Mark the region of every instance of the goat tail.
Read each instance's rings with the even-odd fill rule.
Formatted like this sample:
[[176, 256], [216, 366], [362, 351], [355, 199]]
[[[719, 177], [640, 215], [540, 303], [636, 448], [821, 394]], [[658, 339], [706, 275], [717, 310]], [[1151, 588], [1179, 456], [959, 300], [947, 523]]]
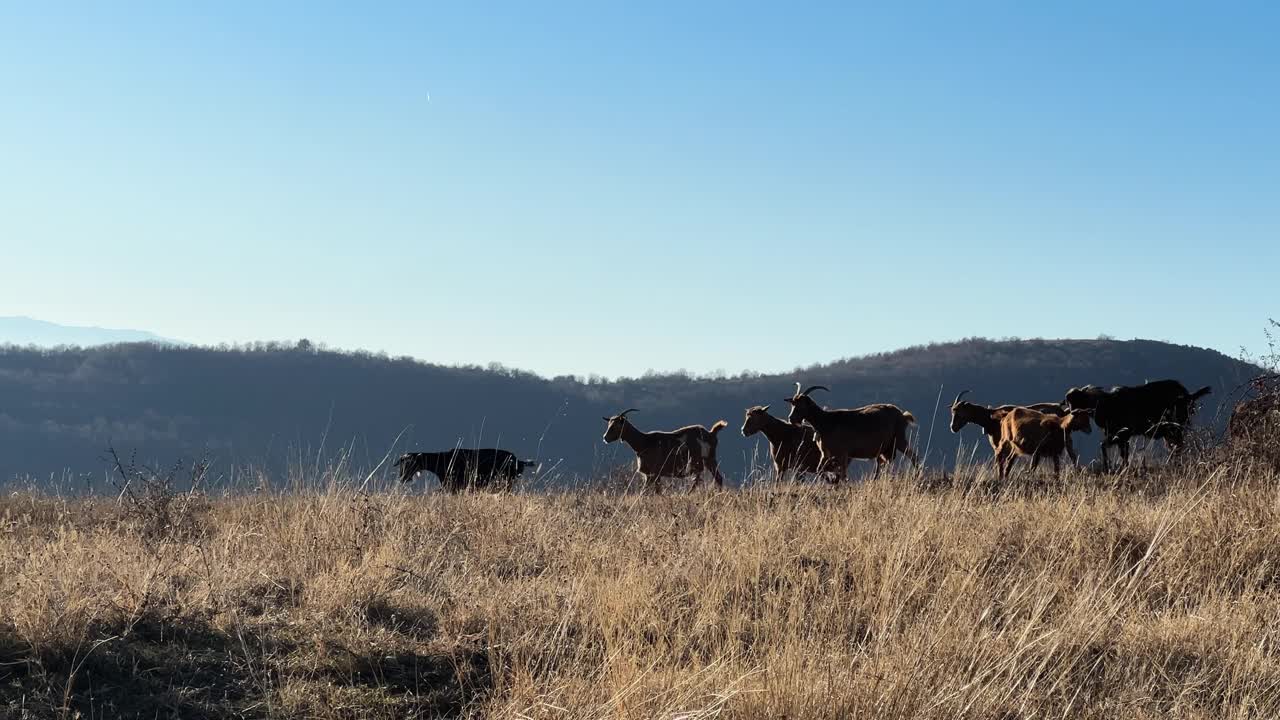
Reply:
[[719, 431], [728, 425], [727, 421], [722, 419], [716, 422], [709, 430], [709, 432], [713, 437], [717, 435]]
[[903, 418], [907, 424], [915, 424], [916, 420], [915, 416], [911, 412], [903, 410]]
[[1192, 403], [1211, 393], [1211, 386], [1204, 386], [1187, 397]]

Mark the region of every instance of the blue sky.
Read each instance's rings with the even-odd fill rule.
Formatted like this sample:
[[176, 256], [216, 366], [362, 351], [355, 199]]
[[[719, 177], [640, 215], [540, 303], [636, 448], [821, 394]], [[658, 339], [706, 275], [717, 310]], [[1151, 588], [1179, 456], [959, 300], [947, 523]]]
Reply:
[[1265, 319], [1280, 314], [1280, 94], [1279, 6], [1266, 3], [689, 3], [227, 3], [190, 8], [171, 3], [0, 3], [0, 234], [5, 266], [0, 312], [68, 323], [134, 327], [201, 343], [300, 338], [451, 363], [494, 361], [547, 373], [639, 374], [647, 369], [774, 370], [924, 342], [973, 336], [1144, 337], [1237, 351], [1262, 348]]

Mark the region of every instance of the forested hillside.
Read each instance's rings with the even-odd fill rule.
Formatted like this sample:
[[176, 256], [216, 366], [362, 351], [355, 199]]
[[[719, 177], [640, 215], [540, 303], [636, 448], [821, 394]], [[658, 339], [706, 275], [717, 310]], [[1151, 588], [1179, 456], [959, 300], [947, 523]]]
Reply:
[[639, 408], [633, 419], [644, 430], [727, 419], [732, 426], [721, 435], [720, 454], [723, 467], [735, 482], [766, 448], [738, 433], [745, 406], [771, 402], [779, 415], [795, 381], [827, 384], [833, 390], [820, 401], [841, 408], [877, 401], [895, 402], [919, 417], [917, 445], [934, 465], [951, 461], [962, 443], [970, 448], [981, 439], [973, 428], [958, 437], [947, 432], [948, 400], [960, 389], [973, 388], [972, 401], [991, 404], [1059, 400], [1068, 386], [1090, 383], [1111, 385], [1173, 376], [1192, 387], [1212, 385], [1215, 391], [1203, 406], [1201, 422], [1212, 422], [1229, 391], [1257, 371], [1255, 367], [1210, 350], [1151, 341], [1073, 340], [966, 340], [843, 360], [781, 374], [708, 379], [666, 374], [613, 380], [561, 377], [550, 379], [506, 368], [445, 367], [402, 358], [321, 350], [308, 343], [212, 349], [131, 344], [89, 349], [0, 348], [0, 473], [4, 478], [56, 482], [68, 488], [103, 484], [108, 446], [157, 465], [207, 454], [221, 475], [246, 466], [278, 473], [292, 464], [327, 462], [345, 449], [356, 468], [372, 468], [388, 452], [447, 448], [456, 444], [503, 447], [543, 461], [548, 479], [563, 480], [598, 474], [632, 459], [626, 447], [601, 444], [602, 416], [629, 407]]

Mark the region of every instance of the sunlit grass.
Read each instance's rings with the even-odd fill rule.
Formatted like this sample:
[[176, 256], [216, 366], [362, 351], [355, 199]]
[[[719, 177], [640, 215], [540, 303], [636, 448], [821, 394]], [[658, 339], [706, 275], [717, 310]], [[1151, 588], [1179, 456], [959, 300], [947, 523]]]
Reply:
[[1244, 466], [1196, 465], [1102, 477], [1073, 474], [1054, 484], [1047, 474], [996, 491], [986, 465], [944, 476], [899, 473], [854, 486], [756, 484], [746, 491], [675, 493], [655, 497], [593, 490], [515, 495], [358, 492], [366, 477], [326, 479], [322, 490], [256, 493], [184, 504], [159, 534], [128, 502], [14, 494], [0, 506], [0, 707], [32, 717], [272, 717], [789, 718], [1276, 717], [1280, 712], [1280, 521], [1276, 476]]

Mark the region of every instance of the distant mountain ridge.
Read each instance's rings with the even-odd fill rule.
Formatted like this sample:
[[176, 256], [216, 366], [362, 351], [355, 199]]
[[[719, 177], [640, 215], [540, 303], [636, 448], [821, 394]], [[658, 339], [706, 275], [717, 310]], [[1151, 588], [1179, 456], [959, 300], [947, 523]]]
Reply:
[[0, 317], [0, 344], [47, 347], [69, 346], [90, 347], [117, 343], [140, 342], [151, 342], [174, 345], [184, 344], [179, 341], [163, 337], [150, 332], [138, 330], [64, 325], [22, 316]]
[[[365, 352], [343, 353], [320, 350], [310, 343], [264, 344], [228, 349], [132, 344], [52, 350], [0, 347], [0, 482], [22, 475], [44, 482], [53, 477], [101, 483], [108, 468], [103, 458], [108, 445], [157, 466], [208, 454], [222, 474], [248, 467], [276, 476], [305, 466], [308, 477], [341, 450], [355, 468], [372, 469], [390, 452], [498, 445], [539, 461], [559, 480], [594, 477], [635, 462], [628, 447], [602, 443], [603, 417], [635, 406], [634, 421], [643, 431], [728, 420], [718, 446], [722, 468], [734, 483], [767, 461], [767, 447], [756, 437], [744, 439], [739, 431], [747, 406], [771, 403], [773, 413], [784, 417], [794, 381], [831, 387], [819, 401], [832, 407], [853, 407], [874, 402], [893, 402], [916, 415], [913, 443], [931, 466], [949, 466], [959, 454], [989, 457], [990, 448], [977, 429], [949, 433], [949, 400], [962, 389], [973, 390], [967, 399], [989, 405], [1061, 400], [1070, 386], [1132, 384], [1173, 377], [1190, 387], [1213, 386], [1196, 422], [1220, 428], [1232, 401], [1231, 390], [1259, 372], [1258, 367], [1206, 349], [1142, 340], [993, 340], [971, 339], [843, 360], [778, 374], [745, 374], [728, 378], [696, 378], [678, 374], [589, 381], [569, 376], [550, 378], [499, 367], [449, 367]], [[1099, 438], [1095, 432], [1076, 445], [1091, 454]]]

